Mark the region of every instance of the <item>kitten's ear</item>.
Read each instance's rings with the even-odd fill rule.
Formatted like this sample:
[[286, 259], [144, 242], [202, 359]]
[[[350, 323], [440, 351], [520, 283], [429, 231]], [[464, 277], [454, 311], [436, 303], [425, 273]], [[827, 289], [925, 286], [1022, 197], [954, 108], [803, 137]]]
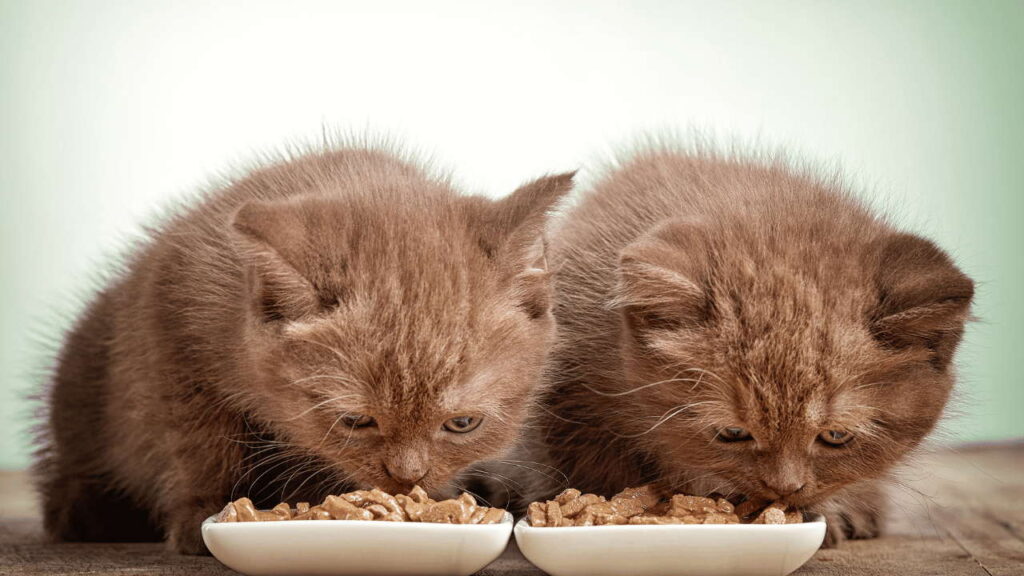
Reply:
[[301, 256], [307, 241], [306, 227], [301, 215], [293, 205], [283, 202], [250, 201], [236, 212], [231, 222], [234, 229], [238, 232], [236, 245], [243, 259], [248, 265], [248, 281], [253, 310], [265, 321], [296, 320], [317, 311], [321, 305], [316, 292], [306, 276], [308, 272], [306, 264]]
[[490, 257], [497, 259], [532, 259], [539, 247], [543, 251], [542, 237], [548, 214], [552, 211], [558, 202], [572, 189], [575, 171], [556, 175], [543, 177], [521, 186], [512, 193], [489, 206], [484, 230], [480, 239], [480, 245]]
[[617, 283], [611, 306], [621, 310], [630, 329], [639, 332], [650, 330], [701, 326], [709, 320], [710, 302], [706, 287], [711, 261], [711, 247], [706, 230], [700, 222], [678, 219], [668, 222], [626, 247], [620, 254]]
[[547, 244], [544, 233], [549, 214], [563, 197], [572, 189], [575, 171], [541, 178], [520, 187], [507, 197], [490, 206], [486, 226], [480, 239], [480, 246], [485, 252], [511, 279], [513, 290], [523, 309], [533, 318], [541, 318], [549, 313], [551, 301], [551, 292], [546, 257]]
[[870, 313], [870, 328], [875, 338], [887, 346], [895, 348], [924, 347], [933, 351], [933, 365], [943, 370], [950, 362], [963, 334], [964, 326], [970, 315], [970, 307], [974, 291], [974, 283], [954, 265], [950, 257], [930, 241], [910, 234], [896, 234], [881, 240], [878, 244], [875, 282], [879, 300], [876, 306]]

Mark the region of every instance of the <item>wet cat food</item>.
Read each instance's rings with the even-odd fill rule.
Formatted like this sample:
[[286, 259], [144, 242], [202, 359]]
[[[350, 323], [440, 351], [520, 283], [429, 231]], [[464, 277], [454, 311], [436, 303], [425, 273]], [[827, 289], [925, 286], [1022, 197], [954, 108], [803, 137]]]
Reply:
[[715, 499], [681, 494], [676, 494], [667, 499], [662, 497], [650, 485], [634, 488], [628, 488], [609, 499], [593, 494], [583, 494], [577, 489], [567, 489], [550, 501], [531, 503], [528, 508], [528, 520], [532, 527], [551, 527], [644, 524], [737, 524], [742, 522], [756, 524], [782, 524], [802, 522], [802, 514], [777, 503], [744, 503], [737, 507], [724, 498]]
[[217, 518], [217, 522], [242, 522], [296, 520], [353, 520], [463, 524], [493, 524], [502, 522], [505, 513], [504, 509], [479, 506], [469, 494], [464, 493], [456, 499], [437, 501], [430, 498], [424, 490], [417, 485], [407, 494], [392, 495], [375, 488], [371, 490], [359, 490], [339, 495], [329, 495], [322, 503], [311, 506], [306, 502], [299, 502], [294, 509], [282, 502], [270, 510], [257, 510], [249, 498], [241, 498], [226, 505]]

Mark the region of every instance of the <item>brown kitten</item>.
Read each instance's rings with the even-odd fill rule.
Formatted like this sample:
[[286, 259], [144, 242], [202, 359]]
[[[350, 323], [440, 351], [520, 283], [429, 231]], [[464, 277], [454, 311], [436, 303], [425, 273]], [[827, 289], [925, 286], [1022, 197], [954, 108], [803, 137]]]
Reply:
[[762, 164], [705, 153], [687, 154], [661, 150], [642, 153], [602, 180], [570, 212], [550, 245], [559, 336], [552, 360], [549, 414], [539, 414], [555, 467], [568, 474], [567, 483], [584, 491], [609, 495], [627, 486], [659, 481], [678, 491], [781, 500], [830, 515], [830, 542], [877, 535], [880, 516], [879, 480], [933, 429], [953, 386], [952, 358], [968, 318], [974, 285], [944, 253], [929, 241], [899, 231], [873, 215], [835, 182], [796, 172], [780, 162]]
[[547, 213], [571, 186], [571, 174], [541, 178], [499, 201], [457, 194], [449, 183], [386, 151], [350, 149], [318, 152], [258, 170], [167, 219], [133, 255], [121, 276], [100, 292], [65, 341], [53, 379], [47, 428], [36, 469], [49, 534], [63, 540], [167, 539], [172, 550], [201, 554], [200, 522], [235, 497], [248, 494], [264, 507], [284, 498], [318, 501], [329, 492], [374, 486], [396, 493], [417, 483], [435, 495], [447, 494], [460, 473], [477, 461], [501, 455], [517, 440], [526, 407], [533, 400], [553, 330], [542, 235]]

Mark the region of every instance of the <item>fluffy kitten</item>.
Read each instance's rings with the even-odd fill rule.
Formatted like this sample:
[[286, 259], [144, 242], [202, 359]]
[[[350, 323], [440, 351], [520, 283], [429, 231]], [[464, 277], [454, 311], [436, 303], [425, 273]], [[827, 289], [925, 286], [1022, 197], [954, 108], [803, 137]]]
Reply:
[[569, 214], [550, 245], [559, 336], [551, 367], [553, 386], [541, 424], [555, 467], [568, 474], [568, 484], [584, 491], [611, 494], [627, 486], [657, 481], [681, 491], [781, 500], [829, 515], [829, 542], [877, 535], [881, 511], [880, 479], [930, 432], [943, 410], [954, 382], [951, 362], [968, 316], [974, 285], [933, 242], [898, 231], [875, 216], [834, 182], [795, 171], [780, 162], [761, 164], [709, 154], [658, 150], [640, 154], [597, 184]]
[[457, 194], [446, 180], [430, 177], [422, 169], [383, 150], [347, 149], [312, 153], [292, 161], [260, 169], [167, 219], [133, 255], [121, 275], [98, 294], [64, 342], [49, 397], [49, 418], [36, 469], [48, 533], [63, 540], [167, 539], [171, 548], [184, 553], [203, 553], [199, 523], [234, 497], [249, 495], [266, 507], [284, 498], [317, 501], [329, 492], [372, 486], [402, 492], [417, 483], [433, 494], [444, 494], [470, 464], [500, 455], [515, 442], [538, 382], [553, 330], [542, 236], [547, 212], [571, 186], [571, 174], [538, 179], [499, 201]]

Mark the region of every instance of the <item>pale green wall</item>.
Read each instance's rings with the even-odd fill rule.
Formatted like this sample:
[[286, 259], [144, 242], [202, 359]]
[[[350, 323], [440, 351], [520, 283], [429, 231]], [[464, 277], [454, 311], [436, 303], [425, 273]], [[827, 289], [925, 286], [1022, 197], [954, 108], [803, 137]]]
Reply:
[[32, 371], [46, 360], [35, 337], [52, 338], [98, 269], [158, 204], [195, 186], [225, 165], [290, 137], [316, 137], [323, 123], [340, 128], [389, 130], [441, 156], [471, 188], [498, 194], [537, 172], [581, 166], [638, 130], [693, 126], [793, 148], [816, 160], [841, 162], [867, 194], [914, 229], [938, 239], [979, 282], [977, 316], [961, 355], [964, 375], [956, 419], [945, 426], [949, 440], [981, 440], [1024, 436], [1024, 386], [1016, 361], [1024, 348], [1024, 260], [1021, 256], [1024, 180], [1024, 3], [1018, 2], [563, 2], [248, 2], [0, 2], [0, 423], [0, 469], [27, 463], [25, 427]]

